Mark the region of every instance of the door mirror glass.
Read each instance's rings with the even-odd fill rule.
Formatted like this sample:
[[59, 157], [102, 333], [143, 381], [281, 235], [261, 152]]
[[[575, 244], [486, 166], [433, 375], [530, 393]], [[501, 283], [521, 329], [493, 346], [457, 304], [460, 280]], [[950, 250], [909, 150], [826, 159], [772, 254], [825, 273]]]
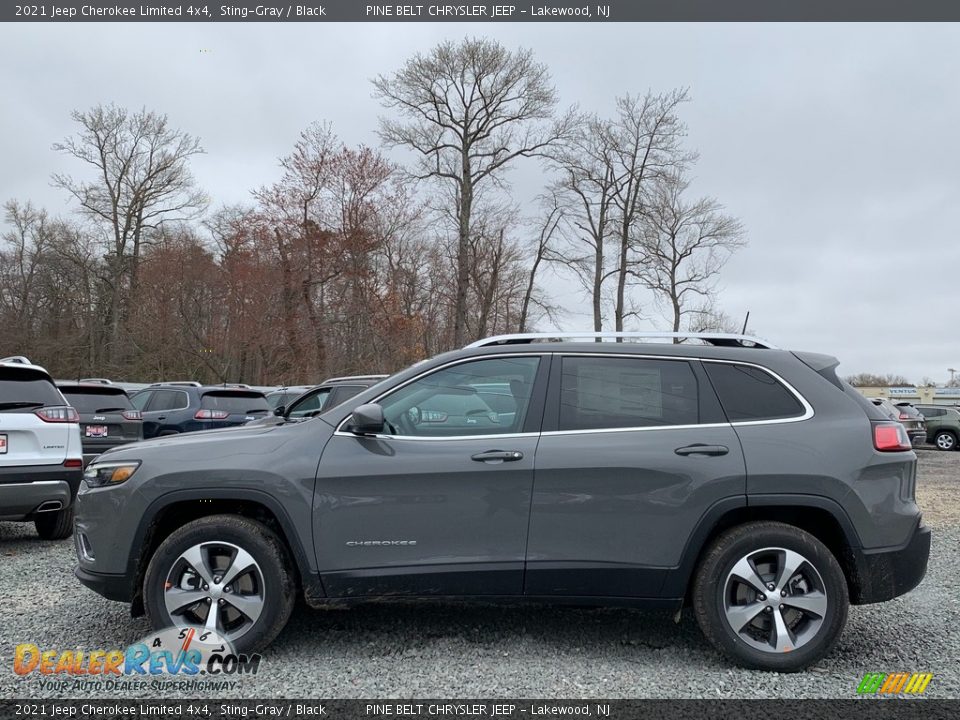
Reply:
[[383, 432], [384, 427], [384, 416], [382, 407], [375, 403], [370, 403], [359, 406], [353, 411], [349, 428], [350, 431], [356, 434], [375, 434]]
[[285, 413], [286, 409], [286, 405], [280, 405], [273, 410], [273, 415], [282, 417]]

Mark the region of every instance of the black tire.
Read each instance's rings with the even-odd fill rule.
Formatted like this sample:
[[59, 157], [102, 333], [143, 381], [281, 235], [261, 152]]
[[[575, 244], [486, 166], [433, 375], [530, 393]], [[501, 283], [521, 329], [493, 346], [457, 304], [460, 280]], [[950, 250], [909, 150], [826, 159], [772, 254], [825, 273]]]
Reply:
[[35, 528], [39, 536], [45, 540], [61, 540], [70, 537], [73, 531], [73, 521], [74, 517], [73, 506], [59, 511], [50, 511], [37, 514], [34, 519]]
[[287, 622], [294, 607], [297, 585], [288, 552], [282, 541], [262, 523], [238, 515], [215, 515], [198, 519], [177, 529], [162, 542], [151, 557], [144, 577], [142, 589], [146, 614], [153, 628], [158, 631], [175, 625], [164, 604], [165, 582], [179, 556], [193, 546], [204, 542], [226, 542], [240, 547], [253, 557], [262, 573], [264, 602], [262, 612], [249, 630], [231, 643], [237, 653], [260, 651], [276, 638]]
[[[723, 533], [708, 548], [696, 571], [693, 588], [693, 605], [698, 623], [707, 639], [719, 650], [741, 666], [755, 669], [782, 672], [796, 672], [813, 664], [830, 652], [839, 638], [847, 618], [849, 600], [846, 578], [836, 559], [827, 547], [812, 535], [796, 527], [781, 522], [748, 522]], [[724, 608], [727, 577], [739, 560], [766, 548], [781, 548], [801, 554], [818, 573], [823, 582], [827, 605], [821, 624], [812, 637], [798, 648], [780, 652], [757, 649], [744, 640], [727, 621]]]
[[957, 450], [957, 438], [955, 434], [949, 431], [939, 431], [934, 438], [934, 444], [939, 450], [948, 451]]

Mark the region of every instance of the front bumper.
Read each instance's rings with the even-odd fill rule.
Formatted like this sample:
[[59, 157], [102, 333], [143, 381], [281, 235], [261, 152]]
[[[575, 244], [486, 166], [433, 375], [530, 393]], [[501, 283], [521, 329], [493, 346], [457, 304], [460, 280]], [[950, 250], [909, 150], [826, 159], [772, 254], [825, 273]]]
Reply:
[[851, 604], [868, 604], [886, 601], [904, 594], [915, 588], [925, 576], [931, 545], [931, 530], [920, 521], [906, 544], [898, 548], [858, 549], [852, 551], [851, 563], [854, 574], [851, 583]]
[[112, 575], [90, 572], [78, 566], [75, 570], [75, 575], [83, 585], [110, 600], [127, 603], [131, 602], [133, 594], [132, 582], [124, 575]]

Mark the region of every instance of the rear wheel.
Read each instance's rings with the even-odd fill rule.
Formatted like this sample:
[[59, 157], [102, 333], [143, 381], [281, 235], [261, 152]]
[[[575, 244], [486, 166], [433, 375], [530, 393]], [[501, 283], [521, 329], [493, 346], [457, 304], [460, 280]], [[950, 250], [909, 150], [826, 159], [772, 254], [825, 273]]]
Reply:
[[71, 536], [73, 529], [73, 520], [74, 516], [73, 507], [56, 511], [51, 511], [39, 513], [34, 517], [34, 522], [37, 533], [43, 540], [60, 540]]
[[935, 437], [935, 445], [940, 450], [948, 451], [956, 449], [957, 445], [957, 439], [955, 435], [948, 431], [940, 431]]
[[151, 558], [143, 581], [143, 594], [147, 616], [156, 630], [173, 626], [215, 631], [218, 636], [230, 642], [236, 652], [249, 652], [262, 649], [271, 642], [286, 624], [294, 605], [296, 585], [285, 546], [271, 530], [259, 522], [235, 515], [218, 515], [198, 519], [178, 529], [162, 542]]
[[712, 545], [697, 570], [693, 593], [693, 602], [698, 622], [707, 638], [722, 652], [745, 667], [784, 672], [798, 671], [817, 661], [833, 648], [845, 624], [849, 601], [845, 576], [829, 549], [809, 533], [789, 525], [773, 522], [755, 522], [739, 526], [721, 535]]

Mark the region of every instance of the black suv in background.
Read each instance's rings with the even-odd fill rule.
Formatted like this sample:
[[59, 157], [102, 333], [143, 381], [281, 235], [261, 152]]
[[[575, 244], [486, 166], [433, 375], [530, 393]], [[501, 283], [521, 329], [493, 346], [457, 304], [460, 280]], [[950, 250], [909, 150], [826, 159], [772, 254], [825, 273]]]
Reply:
[[250, 422], [249, 425], [271, 425], [298, 418], [311, 417], [346, 401], [389, 376], [385, 375], [360, 375], [329, 378], [318, 385], [296, 395], [284, 403], [279, 402], [275, 404], [272, 399], [275, 394], [288, 393], [290, 389], [286, 388], [267, 395], [268, 400], [274, 408], [271, 416]]
[[144, 438], [150, 438], [204, 430], [237, 426], [268, 415], [270, 408], [263, 393], [242, 385], [204, 386], [196, 382], [170, 382], [155, 384], [134, 394], [131, 398], [134, 407], [142, 412]]
[[79, 413], [80, 429], [84, 465], [88, 464], [93, 458], [108, 449], [143, 439], [143, 425], [140, 411], [135, 409], [124, 389], [110, 383], [82, 382], [58, 382], [57, 386], [69, 404]]

